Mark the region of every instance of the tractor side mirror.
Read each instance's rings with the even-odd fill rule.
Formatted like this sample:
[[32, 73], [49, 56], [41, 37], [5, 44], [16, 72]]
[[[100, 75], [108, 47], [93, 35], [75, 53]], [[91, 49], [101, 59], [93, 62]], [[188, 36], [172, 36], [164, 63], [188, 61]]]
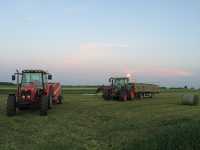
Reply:
[[52, 80], [52, 75], [49, 74], [48, 76], [48, 80]]
[[109, 81], [110, 82], [113, 80], [110, 78]]
[[15, 81], [16, 77], [15, 79], [15, 75], [12, 75], [12, 81]]

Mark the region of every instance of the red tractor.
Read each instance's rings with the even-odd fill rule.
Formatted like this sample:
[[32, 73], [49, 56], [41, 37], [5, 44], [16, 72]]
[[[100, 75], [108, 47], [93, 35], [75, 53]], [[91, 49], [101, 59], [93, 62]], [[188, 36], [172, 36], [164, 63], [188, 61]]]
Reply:
[[129, 78], [125, 77], [115, 78], [111, 77], [109, 80], [110, 83], [112, 83], [108, 86], [102, 86], [97, 89], [97, 93], [100, 92], [101, 92], [104, 94], [102, 95], [105, 100], [109, 100], [113, 99], [116, 100], [120, 100], [124, 101], [131, 100], [136, 96], [134, 84], [129, 84]]
[[113, 77], [109, 79], [110, 85], [106, 86], [102, 86], [97, 89], [97, 93], [102, 91], [103, 95], [102, 95], [105, 100], [112, 100], [112, 99], [116, 100], [120, 100], [124, 101], [131, 100], [135, 98], [137, 98], [142, 99], [146, 97], [151, 98], [156, 94], [160, 92], [160, 90], [159, 86], [153, 84], [135, 83], [131, 83], [129, 82], [129, 78], [126, 77], [114, 78]]
[[7, 114], [8, 116], [12, 116], [16, 115], [16, 109], [17, 107], [20, 111], [21, 110], [25, 108], [29, 108], [33, 106], [40, 108], [40, 115], [44, 116], [48, 114], [47, 113], [48, 109], [51, 109], [54, 104], [61, 104], [62, 102], [62, 94], [61, 87], [60, 83], [50, 83], [47, 81], [52, 79], [52, 75], [45, 71], [41, 70], [23, 70], [20, 74], [18, 70], [17, 71], [12, 77], [13, 82], [17, 76], [17, 90], [15, 94], [9, 94], [7, 101]]

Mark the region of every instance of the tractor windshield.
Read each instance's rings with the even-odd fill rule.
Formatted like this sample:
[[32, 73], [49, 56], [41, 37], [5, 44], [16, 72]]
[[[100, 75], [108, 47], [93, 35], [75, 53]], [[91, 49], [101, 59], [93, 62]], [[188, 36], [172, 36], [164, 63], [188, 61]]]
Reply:
[[42, 73], [23, 73], [22, 76], [22, 85], [32, 83], [34, 83], [38, 86], [42, 86]]
[[115, 79], [113, 83], [115, 87], [119, 88], [126, 87], [124, 86], [128, 85], [128, 80], [124, 79]]

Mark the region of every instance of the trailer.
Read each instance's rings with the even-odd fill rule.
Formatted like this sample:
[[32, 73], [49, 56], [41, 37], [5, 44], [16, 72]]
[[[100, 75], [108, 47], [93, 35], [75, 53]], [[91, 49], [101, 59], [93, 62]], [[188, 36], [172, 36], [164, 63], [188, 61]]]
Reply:
[[110, 85], [106, 86], [101, 86], [97, 89], [97, 93], [100, 92], [104, 93], [102, 95], [105, 100], [112, 100], [110, 99], [117, 100], [121, 100], [123, 101], [132, 100], [137, 98], [142, 99], [146, 97], [152, 98], [157, 92], [158, 94], [160, 90], [158, 85], [151, 84], [137, 83], [131, 83], [129, 82], [129, 78], [125, 77], [115, 78], [112, 77], [109, 79]]
[[160, 92], [160, 90], [159, 86], [154, 84], [138, 83], [132, 83], [130, 84], [135, 85], [135, 91], [136, 97], [140, 98], [141, 99], [145, 98], [146, 97], [152, 98], [154, 95]]

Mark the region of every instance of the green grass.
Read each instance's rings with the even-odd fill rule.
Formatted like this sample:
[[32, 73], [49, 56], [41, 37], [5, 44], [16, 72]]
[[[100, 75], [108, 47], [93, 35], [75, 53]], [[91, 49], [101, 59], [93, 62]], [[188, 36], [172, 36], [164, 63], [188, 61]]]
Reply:
[[[20, 149], [41, 150], [70, 149], [97, 150], [114, 150], [118, 149], [131, 150], [157, 150], [161, 149], [165, 150], [181, 150], [200, 149], [200, 131], [199, 127], [200, 123], [200, 106], [190, 106], [180, 105], [180, 98], [183, 93], [181, 92], [164, 92], [151, 99], [147, 99], [140, 101], [121, 102], [111, 101], [103, 101], [100, 95], [65, 94], [64, 96], [65, 100], [63, 105], [58, 105], [49, 111], [49, 115], [46, 117], [39, 116], [39, 111], [35, 110], [29, 110], [18, 112], [18, 115], [10, 118], [5, 115], [5, 103], [6, 95], [0, 95], [0, 150]], [[193, 93], [197, 93], [195, 90]]]
[[[83, 93], [94, 94], [96, 92], [97, 88], [97, 86], [63, 86], [62, 89], [63, 89], [63, 93], [66, 94], [85, 94]], [[15, 93], [16, 91], [16, 86], [10, 85], [0, 85], [0, 94], [4, 94]]]

